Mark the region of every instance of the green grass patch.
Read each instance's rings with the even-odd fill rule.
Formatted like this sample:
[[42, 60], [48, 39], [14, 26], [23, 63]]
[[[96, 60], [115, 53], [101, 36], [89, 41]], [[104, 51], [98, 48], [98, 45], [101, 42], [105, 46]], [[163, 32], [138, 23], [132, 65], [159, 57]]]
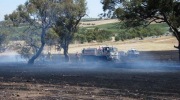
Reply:
[[[121, 23], [117, 22], [118, 23], [112, 23], [100, 25], [87, 27], [84, 29], [91, 29], [98, 28], [103, 30], [107, 30], [114, 33], [122, 32], [123, 31], [127, 29], [121, 29]], [[159, 23], [157, 24], [151, 24], [148, 26], [146, 27], [151, 28], [156, 28], [163, 29], [165, 33], [166, 30], [167, 32], [169, 28], [167, 24], [163, 23]]]

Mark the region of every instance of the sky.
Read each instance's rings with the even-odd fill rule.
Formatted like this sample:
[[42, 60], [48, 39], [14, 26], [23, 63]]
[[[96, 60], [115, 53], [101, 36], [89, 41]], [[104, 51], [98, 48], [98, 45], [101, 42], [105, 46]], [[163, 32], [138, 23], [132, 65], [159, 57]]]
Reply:
[[[28, 0], [0, 0], [0, 21], [4, 20], [4, 15], [12, 13], [17, 7], [18, 5], [23, 4]], [[98, 15], [101, 13], [103, 13], [102, 7], [102, 3], [101, 5], [100, 0], [86, 0], [87, 2], [87, 9], [88, 7], [87, 13], [90, 18], [98, 18]]]

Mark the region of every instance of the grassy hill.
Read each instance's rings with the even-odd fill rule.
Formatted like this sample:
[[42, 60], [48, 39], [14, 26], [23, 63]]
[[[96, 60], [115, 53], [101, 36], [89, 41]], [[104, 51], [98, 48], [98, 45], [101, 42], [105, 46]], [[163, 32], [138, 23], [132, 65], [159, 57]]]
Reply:
[[[117, 22], [116, 22], [113, 20], [111, 24], [109, 21], [106, 23], [105, 22], [102, 24], [95, 25], [91, 26], [93, 25], [85, 27], [83, 28], [87, 29], [93, 29], [97, 27], [100, 29], [106, 30], [110, 31], [114, 33], [121, 32], [122, 30], [120, 27], [121, 23]], [[169, 28], [167, 24], [163, 23], [158, 23], [160, 24], [152, 24], [146, 27], [154, 28], [163, 29], [165, 33], [167, 31], [168, 31]]]
[[[100, 20], [96, 18], [92, 19], [94, 18], [90, 19], [83, 19], [80, 23], [80, 28], [91, 29], [97, 28], [96, 27], [100, 29], [107, 30], [114, 33], [120, 32], [123, 30], [120, 28], [120, 24], [121, 25], [117, 19], [112, 19]], [[149, 26], [148, 27], [163, 29], [164, 31], [168, 31], [168, 25], [164, 23], [160, 23], [162, 24], [152, 24]], [[20, 31], [20, 33], [25, 31], [28, 27], [27, 25], [23, 24], [24, 25], [20, 25], [20, 27], [15, 27], [10, 29], [14, 31], [13, 32], [19, 33]], [[6, 29], [2, 27], [1, 29], [0, 27], [0, 30]], [[2, 22], [0, 22], [0, 26], [2, 26]]]
[[[117, 41], [121, 40], [132, 39], [138, 37], [140, 37], [142, 39], [145, 37], [156, 36], [163, 35], [169, 33], [169, 28], [167, 24], [163, 23], [154, 24], [150, 24], [150, 25], [145, 27], [141, 26], [142, 27], [126, 28], [122, 28], [121, 26], [122, 22], [121, 24], [117, 19], [114, 19], [110, 20], [102, 20], [86, 22], [81, 22], [80, 27], [80, 29], [78, 33], [80, 33], [77, 38], [82, 43], [87, 40], [88, 42], [91, 39], [97, 41], [105, 41], [109, 39], [104, 39], [103, 35], [102, 33], [106, 34], [107, 36], [107, 33], [112, 34], [111, 36], [115, 37], [116, 42]], [[99, 30], [99, 33], [97, 33], [98, 31], [92, 31], [97, 29]], [[104, 32], [100, 32], [102, 29], [103, 31]], [[96, 39], [98, 38], [102, 40], [100, 40]], [[89, 31], [84, 31], [84, 30], [88, 30]], [[87, 34], [85, 33], [90, 32]], [[85, 34], [82, 34], [83, 33]], [[101, 36], [98, 36], [99, 35]]]
[[[103, 30], [108, 31], [105, 33], [112, 33], [113, 35], [115, 34], [118, 39], [119, 37], [119, 40], [126, 39], [131, 39], [133, 38], [142, 36], [143, 37], [153, 36], [160, 35], [167, 33], [169, 29], [168, 25], [164, 23], [158, 24], [152, 24], [144, 28], [141, 27], [139, 30], [141, 31], [139, 32], [133, 29], [121, 29], [120, 25], [122, 24], [116, 19], [108, 19], [104, 20], [94, 19], [84, 19], [84, 20], [80, 22], [80, 32], [83, 29], [88, 30], [98, 28], [99, 30]], [[27, 24], [23, 24], [19, 26], [21, 27], [10, 27], [12, 28], [6, 27], [1, 27], [0, 30], [2, 32], [4, 32], [8, 34], [11, 39], [17, 39], [26, 34], [25, 33], [25, 32], [29, 26], [25, 25]], [[85, 35], [84, 38], [86, 38], [86, 34], [83, 35]], [[106, 38], [105, 40], [107, 40]]]

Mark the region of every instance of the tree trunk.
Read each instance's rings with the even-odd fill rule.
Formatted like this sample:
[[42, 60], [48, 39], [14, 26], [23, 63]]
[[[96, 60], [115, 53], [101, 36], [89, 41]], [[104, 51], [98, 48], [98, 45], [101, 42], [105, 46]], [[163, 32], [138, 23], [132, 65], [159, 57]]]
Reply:
[[179, 64], [180, 62], [180, 41], [178, 41], [178, 45], [179, 57]]
[[45, 45], [45, 43], [42, 43], [40, 49], [38, 51], [28, 62], [29, 65], [33, 65], [35, 60], [41, 53]]
[[174, 46], [177, 50], [178, 48], [179, 57], [178, 55], [179, 59], [179, 64], [180, 62], [180, 41], [178, 39], [178, 46]]
[[179, 56], [179, 64], [180, 62], [180, 42], [179, 38], [176, 37], [178, 41], [178, 46], [174, 46], [177, 50], [178, 48]]
[[180, 62], [180, 33], [177, 27], [174, 27], [168, 20], [167, 16], [163, 13], [162, 14], [164, 18], [164, 20], [168, 25], [173, 32], [174, 35], [178, 41], [178, 46], [173, 46], [178, 49], [179, 53], [179, 64]]
[[42, 29], [41, 40], [41, 46], [34, 56], [32, 56], [32, 57], [28, 62], [29, 65], [33, 65], [36, 58], [39, 57], [39, 56], [41, 53], [45, 45], [45, 35], [46, 29], [44, 28]]
[[171, 28], [175, 31], [173, 33], [178, 41], [178, 46], [173, 46], [178, 49], [179, 55], [179, 64], [180, 62], [180, 33], [177, 28]]
[[70, 60], [70, 58], [68, 54], [68, 45], [69, 44], [65, 45], [63, 49], [64, 49], [65, 62], [69, 62]]

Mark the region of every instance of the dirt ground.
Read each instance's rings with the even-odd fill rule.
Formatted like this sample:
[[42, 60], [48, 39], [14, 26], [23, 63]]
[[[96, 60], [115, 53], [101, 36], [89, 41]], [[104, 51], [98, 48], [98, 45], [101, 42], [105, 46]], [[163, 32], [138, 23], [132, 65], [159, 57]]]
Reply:
[[[62, 63], [60, 57], [59, 60], [53, 60], [48, 62], [44, 62], [39, 65], [29, 66], [25, 64], [19, 63], [0, 63], [0, 100], [180, 100], [180, 68], [178, 63], [178, 51], [172, 47], [176, 44], [176, 39], [170, 36], [165, 36], [163, 37], [155, 38], [151, 39], [147, 38], [143, 40], [135, 39], [137, 40], [131, 40], [120, 42], [106, 42], [112, 44], [120, 50], [126, 51], [131, 48], [135, 48], [140, 51], [140, 57], [138, 57], [138, 63], [130, 63], [126, 64], [118, 63], [111, 63], [109, 62], [102, 64], [90, 62], [91, 63]], [[79, 51], [83, 48], [88, 47], [98, 47], [107, 43], [93, 43], [91, 44], [75, 44], [70, 46], [71, 60], [75, 59], [73, 53]], [[54, 50], [52, 59], [58, 58], [60, 53]], [[58, 62], [57, 65], [54, 61]], [[2, 54], [3, 56], [7, 54]]]

